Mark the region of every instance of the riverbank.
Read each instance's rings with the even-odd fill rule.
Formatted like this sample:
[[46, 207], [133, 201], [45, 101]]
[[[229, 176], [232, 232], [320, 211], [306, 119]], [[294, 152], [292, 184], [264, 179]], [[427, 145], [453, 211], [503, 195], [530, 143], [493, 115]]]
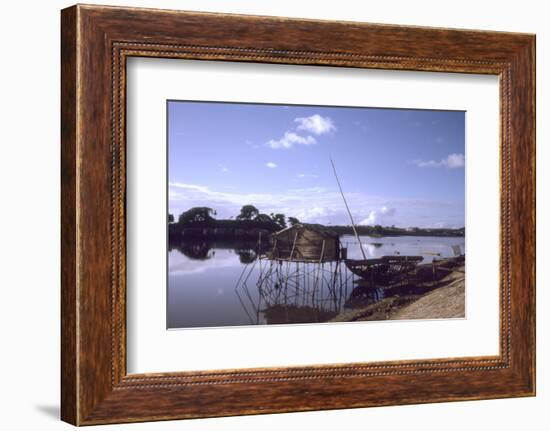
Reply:
[[[272, 221], [240, 220], [214, 219], [209, 221], [181, 223], [168, 223], [169, 240], [174, 242], [186, 239], [215, 239], [219, 238], [228, 239], [234, 238], [238, 240], [243, 238], [258, 239], [260, 235], [266, 240], [273, 233], [284, 228]], [[394, 237], [408, 237], [412, 236], [427, 237], [448, 237], [463, 238], [465, 233], [464, 228], [456, 229], [434, 228], [407, 228], [375, 226], [365, 226], [361, 225], [356, 227], [357, 234], [361, 236], [368, 236], [373, 238]], [[328, 226], [316, 224], [302, 224], [306, 226], [310, 226], [315, 228], [333, 232], [341, 236], [355, 234], [352, 226], [334, 225]]]
[[449, 318], [465, 318], [465, 289], [464, 266], [460, 266], [436, 283], [428, 293], [387, 297], [374, 304], [341, 313], [330, 321], [334, 322], [370, 321], [387, 320], [403, 320]]
[[449, 318], [465, 318], [465, 284], [464, 275], [463, 275], [444, 287], [442, 287], [424, 295], [406, 306], [395, 312], [390, 318], [395, 320], [408, 319], [426, 319]]

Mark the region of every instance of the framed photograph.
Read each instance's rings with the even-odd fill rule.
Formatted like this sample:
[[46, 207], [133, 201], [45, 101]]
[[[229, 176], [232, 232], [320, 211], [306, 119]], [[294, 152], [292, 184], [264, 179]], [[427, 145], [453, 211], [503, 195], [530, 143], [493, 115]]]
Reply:
[[[465, 318], [465, 168], [465, 111], [214, 102], [170, 100], [167, 106], [168, 130], [168, 251], [167, 329], [174, 329], [254, 325], [345, 322], [397, 319]], [[427, 302], [432, 290], [446, 301]], [[443, 156], [437, 160], [417, 157], [435, 155]], [[346, 186], [352, 193], [344, 193], [339, 177]], [[414, 309], [406, 306], [414, 301]]]
[[528, 396], [535, 395], [535, 35], [81, 5], [62, 10], [62, 287], [62, 420], [82, 425]]

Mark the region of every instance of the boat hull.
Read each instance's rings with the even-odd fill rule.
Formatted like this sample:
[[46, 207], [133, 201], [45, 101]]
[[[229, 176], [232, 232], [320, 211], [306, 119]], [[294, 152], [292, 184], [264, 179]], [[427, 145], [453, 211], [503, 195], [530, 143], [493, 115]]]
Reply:
[[380, 258], [360, 260], [347, 259], [345, 262], [348, 269], [360, 278], [377, 283], [387, 283], [397, 276], [413, 271], [419, 263], [423, 260], [423, 256], [384, 256]]

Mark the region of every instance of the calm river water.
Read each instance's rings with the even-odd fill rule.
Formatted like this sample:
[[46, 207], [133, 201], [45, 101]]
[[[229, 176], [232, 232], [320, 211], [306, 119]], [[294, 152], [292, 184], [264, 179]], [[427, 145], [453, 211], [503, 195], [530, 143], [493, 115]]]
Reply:
[[[253, 246], [227, 243], [208, 243], [197, 241], [180, 244], [168, 252], [168, 302], [167, 306], [168, 328], [213, 327], [228, 326], [326, 322], [342, 311], [378, 301], [383, 298], [383, 291], [379, 289], [361, 290], [357, 283], [358, 279], [341, 263], [330, 262], [323, 264], [274, 263], [266, 259], [258, 259]], [[368, 259], [398, 253], [402, 255], [422, 255], [426, 264], [434, 259], [453, 256], [452, 246], [458, 245], [464, 254], [465, 238], [449, 237], [420, 237], [410, 236], [374, 238], [365, 236], [360, 238]], [[362, 259], [360, 247], [355, 237], [343, 235], [340, 239], [342, 246], [348, 248], [348, 259]]]

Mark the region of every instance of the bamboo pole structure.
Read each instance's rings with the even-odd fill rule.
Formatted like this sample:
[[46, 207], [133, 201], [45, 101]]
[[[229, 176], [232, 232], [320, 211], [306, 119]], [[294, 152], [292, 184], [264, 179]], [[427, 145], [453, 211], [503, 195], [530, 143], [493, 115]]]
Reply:
[[294, 252], [297, 239], [298, 235], [298, 231], [296, 231], [292, 247], [289, 260], [287, 263], [287, 268], [285, 280], [285, 288], [286, 288], [288, 284], [288, 280], [291, 262], [292, 262]]
[[356, 238], [359, 243], [359, 244], [364, 260], [367, 260], [360, 238], [357, 232], [353, 218], [347, 202], [344, 195], [342, 187], [337, 174], [334, 162], [332, 158], [330, 158], [330, 159], [335, 177], [341, 194], [346, 208], [351, 221], [353, 230]]

